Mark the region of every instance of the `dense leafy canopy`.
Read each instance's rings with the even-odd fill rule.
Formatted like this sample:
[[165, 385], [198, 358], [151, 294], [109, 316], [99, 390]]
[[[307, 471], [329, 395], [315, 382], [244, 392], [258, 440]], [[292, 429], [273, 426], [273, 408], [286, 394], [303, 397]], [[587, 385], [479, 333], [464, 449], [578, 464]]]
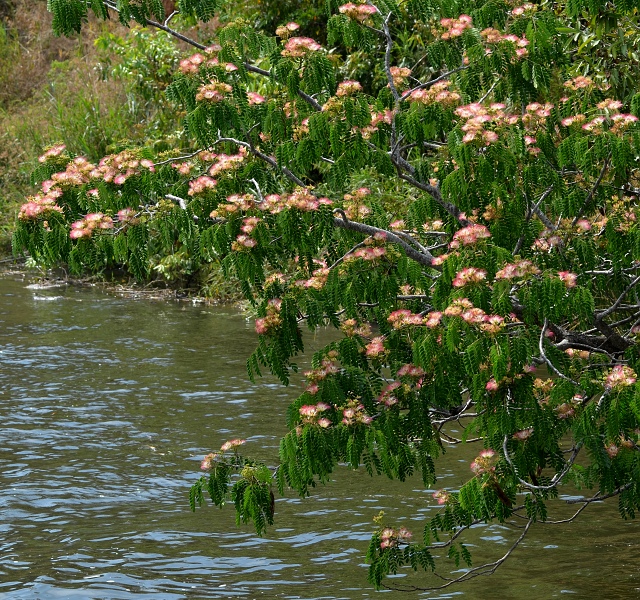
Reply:
[[[103, 18], [116, 11], [122, 21], [154, 25], [191, 43], [197, 52], [183, 58], [166, 92], [181, 114], [191, 148], [159, 153], [149, 148], [125, 148], [94, 165], [58, 146], [46, 150], [37, 174], [43, 189], [22, 207], [13, 246], [41, 265], [65, 264], [75, 274], [121, 268], [141, 279], [170, 268], [193, 272], [215, 260], [238, 277], [257, 317], [258, 347], [247, 363], [252, 376], [265, 367], [286, 383], [304, 346], [302, 329], [330, 326], [340, 331], [339, 339], [314, 355], [306, 390], [290, 408], [276, 472], [241, 455], [242, 440], [232, 440], [202, 461], [207, 474], [191, 489], [194, 508], [208, 493], [216, 505], [233, 499], [240, 522], [252, 521], [260, 533], [273, 519], [273, 485], [305, 495], [342, 463], [401, 480], [417, 472], [428, 487], [437, 479], [437, 456], [461, 441], [479, 447], [466, 484], [434, 494], [443, 510], [416, 536], [381, 519], [367, 552], [373, 585], [405, 565], [434, 570], [436, 554], [471, 563], [463, 532], [475, 523], [524, 517], [521, 539], [535, 521], [546, 520], [548, 503], [566, 483], [588, 491], [581, 506], [616, 495], [622, 517], [634, 517], [640, 506], [640, 352], [640, 234], [638, 200], [640, 184], [640, 95], [636, 94], [639, 11], [634, 1], [513, 2], [505, 0], [384, 0], [326, 4], [326, 46], [297, 34], [297, 23], [282, 23], [274, 35], [240, 19], [227, 23], [207, 46], [171, 29], [160, 0], [49, 0], [57, 32], [78, 32], [90, 9]], [[181, 18], [208, 20], [218, 13], [213, 0], [178, 0]], [[455, 582], [495, 570], [502, 560], [464, 570]], [[463, 425], [462, 440], [452, 433], [451, 424]]]

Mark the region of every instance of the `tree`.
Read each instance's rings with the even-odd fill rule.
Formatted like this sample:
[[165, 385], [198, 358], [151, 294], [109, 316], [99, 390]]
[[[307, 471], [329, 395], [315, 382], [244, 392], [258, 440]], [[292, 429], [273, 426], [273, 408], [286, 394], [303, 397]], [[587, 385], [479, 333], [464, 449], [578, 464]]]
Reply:
[[[253, 522], [259, 534], [274, 520], [272, 488], [291, 489], [304, 496], [341, 464], [401, 480], [417, 472], [428, 487], [437, 480], [437, 456], [458, 444], [476, 444], [478, 451], [465, 485], [433, 494], [442, 511], [416, 537], [380, 517], [368, 551], [370, 581], [376, 586], [403, 566], [436, 570], [435, 553], [470, 566], [462, 574], [432, 587], [445, 587], [498, 569], [537, 521], [553, 521], [548, 504], [566, 484], [586, 491], [572, 519], [594, 502], [616, 497], [622, 517], [634, 517], [640, 506], [640, 353], [640, 229], [639, 224], [640, 96], [624, 85], [607, 84], [608, 64], [627, 74], [635, 67], [604, 51], [591, 63], [575, 44], [606, 21], [606, 33], [629, 31], [629, 44], [637, 39], [638, 11], [633, 2], [518, 3], [498, 0], [327, 1], [327, 47], [297, 34], [297, 23], [282, 24], [275, 32], [259, 31], [242, 18], [226, 24], [208, 46], [171, 28], [158, 1], [49, 0], [57, 32], [79, 31], [89, 8], [103, 18], [116, 11], [124, 23], [134, 20], [165, 30], [198, 50], [182, 60], [166, 95], [179, 107], [193, 146], [177, 154], [130, 147], [93, 165], [57, 146], [45, 151], [37, 176], [44, 181], [42, 191], [22, 206], [13, 246], [43, 266], [64, 263], [76, 274], [119, 267], [144, 280], [156, 255], [193, 271], [216, 259], [237, 276], [256, 316], [257, 348], [247, 362], [251, 377], [266, 368], [287, 384], [303, 345], [302, 328], [334, 327], [341, 337], [314, 354], [306, 390], [288, 410], [289, 432], [282, 441], [277, 469], [255, 462], [239, 453], [244, 440], [231, 440], [202, 461], [206, 473], [191, 490], [192, 508], [209, 496], [216, 505], [233, 499], [239, 522]], [[509, 551], [498, 561], [473, 567], [463, 534], [475, 523], [518, 520], [522, 524]], [[214, 0], [179, 0], [182, 19], [211, 19], [217, 8]], [[346, 78], [367, 64], [364, 82]], [[461, 439], [450, 432], [453, 423], [464, 427]], [[593, 77], [579, 71], [601, 65]]]

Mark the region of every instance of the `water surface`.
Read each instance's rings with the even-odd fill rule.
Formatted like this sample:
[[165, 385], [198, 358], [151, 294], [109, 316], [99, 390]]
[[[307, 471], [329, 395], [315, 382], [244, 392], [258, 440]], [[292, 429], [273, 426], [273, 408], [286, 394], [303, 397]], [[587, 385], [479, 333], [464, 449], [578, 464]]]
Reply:
[[[300, 388], [286, 389], [267, 377], [252, 384], [246, 376], [245, 363], [256, 342], [252, 324], [235, 310], [191, 304], [132, 301], [73, 286], [44, 289], [29, 287], [29, 280], [0, 276], [0, 597], [8, 599], [93, 599], [274, 598], [325, 599], [388, 598], [546, 599], [572, 593], [577, 598], [640, 598], [640, 548], [638, 523], [621, 521], [614, 505], [594, 505], [581, 521], [563, 527], [538, 526], [509, 562], [490, 578], [481, 578], [452, 591], [408, 594], [391, 591], [374, 592], [367, 583], [364, 557], [376, 514], [383, 508], [390, 518], [419, 534], [423, 519], [439, 509], [418, 479], [400, 484], [354, 472], [339, 471], [332, 485], [318, 489], [305, 501], [292, 496], [276, 501], [276, 525], [261, 539], [248, 527], [237, 527], [231, 506], [221, 510], [210, 506], [191, 514], [188, 508], [188, 488], [199, 475], [200, 458], [229, 438], [244, 437], [252, 455], [275, 465], [287, 405]], [[469, 539], [494, 559], [504, 553], [517, 531], [493, 526], [476, 528]], [[457, 485], [454, 471], [466, 474], [474, 449], [462, 454], [454, 449], [441, 460], [443, 475], [438, 487]], [[430, 586], [435, 580], [403, 572], [395, 581]]]

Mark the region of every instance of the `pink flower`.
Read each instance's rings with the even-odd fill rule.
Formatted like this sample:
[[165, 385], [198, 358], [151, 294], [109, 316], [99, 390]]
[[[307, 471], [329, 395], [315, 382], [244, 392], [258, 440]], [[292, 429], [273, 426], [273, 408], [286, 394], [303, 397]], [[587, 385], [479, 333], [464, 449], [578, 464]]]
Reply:
[[533, 428], [526, 428], [528, 429], [521, 430], [513, 434], [513, 438], [519, 441], [526, 441], [531, 436], [533, 432]]
[[499, 385], [498, 384], [494, 378], [491, 378], [487, 383], [485, 387], [486, 390], [490, 392], [494, 392], [498, 390], [499, 389]]
[[610, 444], [605, 446], [605, 450], [610, 458], [612, 459], [616, 457], [619, 452], [619, 447], [612, 443]]
[[284, 48], [281, 52], [282, 56], [296, 58], [304, 57], [308, 54], [322, 49], [321, 45], [311, 38], [303, 37], [293, 37], [287, 41]]
[[563, 272], [558, 272], [558, 276], [565, 284], [566, 288], [574, 288], [577, 284], [577, 275], [573, 273], [565, 271], [561, 271]]
[[607, 376], [605, 380], [605, 384], [608, 388], [617, 389], [633, 385], [636, 381], [637, 376], [633, 369], [627, 366], [620, 365], [616, 365]]
[[366, 355], [370, 357], [376, 357], [381, 355], [385, 353], [384, 342], [384, 337], [380, 336], [372, 339], [370, 343], [366, 347]]
[[487, 273], [485, 270], [472, 267], [468, 267], [457, 273], [456, 276], [452, 282], [453, 287], [462, 287], [479, 283], [486, 278]]
[[442, 489], [433, 493], [433, 497], [437, 502], [440, 505], [445, 505], [450, 499], [450, 494], [446, 490]]
[[487, 473], [493, 473], [499, 457], [495, 451], [491, 449], [483, 449], [470, 466], [475, 475], [481, 475]]
[[234, 449], [246, 443], [246, 440], [242, 439], [234, 439], [226, 442], [221, 446], [221, 452], [225, 452], [231, 449]]

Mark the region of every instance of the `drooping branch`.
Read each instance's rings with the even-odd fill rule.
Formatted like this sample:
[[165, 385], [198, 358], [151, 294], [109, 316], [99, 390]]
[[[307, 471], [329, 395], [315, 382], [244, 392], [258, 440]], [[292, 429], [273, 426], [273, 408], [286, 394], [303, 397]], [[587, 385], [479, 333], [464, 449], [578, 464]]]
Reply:
[[464, 582], [479, 576], [484, 576], [493, 574], [511, 555], [524, 539], [529, 531], [533, 523], [533, 519], [529, 519], [520, 536], [514, 541], [505, 554], [494, 562], [486, 563], [477, 567], [470, 569], [463, 574], [456, 578], [446, 578], [439, 575], [440, 579], [445, 579], [446, 583], [442, 585], [427, 588], [415, 586], [396, 586], [384, 585], [385, 588], [400, 591], [404, 591], [408, 592], [415, 591], [434, 591], [444, 589], [453, 585]]

